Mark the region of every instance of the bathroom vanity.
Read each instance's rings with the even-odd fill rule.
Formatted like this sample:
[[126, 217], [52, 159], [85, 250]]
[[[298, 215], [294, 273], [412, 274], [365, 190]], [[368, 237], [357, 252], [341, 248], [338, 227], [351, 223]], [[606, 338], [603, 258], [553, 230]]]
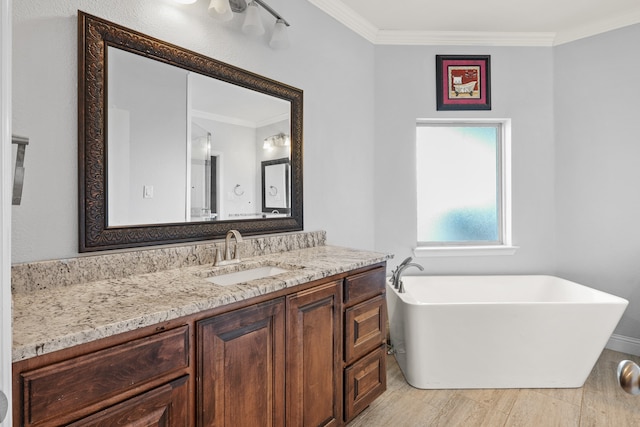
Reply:
[[[328, 246], [322, 246], [251, 258], [234, 266], [216, 267], [204, 265], [14, 294], [14, 426], [101, 426], [124, 425], [195, 426], [255, 426], [345, 425], [386, 389], [385, 357], [386, 353], [385, 255]], [[288, 271], [273, 276], [225, 286], [210, 283], [214, 274], [274, 264]]]

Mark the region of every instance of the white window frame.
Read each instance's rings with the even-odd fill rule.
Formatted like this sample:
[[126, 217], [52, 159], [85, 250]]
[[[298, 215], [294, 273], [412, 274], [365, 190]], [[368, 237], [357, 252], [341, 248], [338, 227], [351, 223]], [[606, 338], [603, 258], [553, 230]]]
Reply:
[[419, 119], [416, 124], [416, 128], [422, 125], [449, 125], [453, 126], [498, 125], [500, 130], [499, 143], [499, 162], [501, 182], [501, 200], [499, 226], [501, 227], [500, 234], [503, 240], [496, 244], [455, 244], [449, 243], [424, 245], [417, 242], [416, 235], [416, 246], [413, 251], [414, 257], [473, 256], [500, 255], [513, 255], [519, 247], [513, 245], [512, 227], [511, 168], [511, 119], [494, 118], [484, 119], [475, 119], [465, 118], [463, 119]]

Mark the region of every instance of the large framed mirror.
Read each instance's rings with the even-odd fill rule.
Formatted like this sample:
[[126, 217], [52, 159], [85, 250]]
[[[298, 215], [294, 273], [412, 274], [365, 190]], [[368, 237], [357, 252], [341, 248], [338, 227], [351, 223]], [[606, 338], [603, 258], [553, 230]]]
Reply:
[[[232, 228], [246, 235], [298, 231], [303, 229], [302, 159], [303, 147], [303, 94], [301, 90], [154, 38], [78, 10], [79, 59], [78, 63], [79, 207], [80, 252], [84, 252], [221, 238]], [[274, 161], [287, 163], [286, 176], [278, 176], [281, 197], [286, 195], [287, 208], [269, 210], [264, 203], [262, 166]]]

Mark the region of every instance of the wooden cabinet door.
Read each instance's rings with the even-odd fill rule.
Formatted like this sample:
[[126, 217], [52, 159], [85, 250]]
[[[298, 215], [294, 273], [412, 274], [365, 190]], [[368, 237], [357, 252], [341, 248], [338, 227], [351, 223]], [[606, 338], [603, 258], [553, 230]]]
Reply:
[[185, 376], [168, 384], [158, 387], [138, 396], [69, 425], [69, 427], [106, 427], [119, 426], [142, 427], [182, 427], [190, 425], [188, 406], [188, 377]]
[[287, 297], [287, 425], [311, 427], [342, 424], [342, 392], [340, 323], [341, 319], [341, 281], [336, 281]]
[[284, 303], [283, 298], [238, 310], [198, 322], [197, 332], [198, 352], [198, 388], [197, 393], [198, 407], [197, 416], [198, 425], [203, 427], [240, 426], [284, 426], [284, 386], [285, 322]]

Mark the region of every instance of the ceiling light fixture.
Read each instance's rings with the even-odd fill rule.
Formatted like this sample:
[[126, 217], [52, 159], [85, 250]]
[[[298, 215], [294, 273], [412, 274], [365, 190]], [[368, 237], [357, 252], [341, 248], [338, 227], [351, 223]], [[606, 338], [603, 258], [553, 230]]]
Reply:
[[[233, 13], [242, 13], [246, 11], [245, 21], [242, 26], [243, 32], [250, 35], [258, 36], [263, 35], [265, 31], [259, 11], [259, 5], [276, 19], [269, 44], [272, 49], [284, 49], [290, 46], [287, 29], [290, 25], [282, 16], [273, 9], [263, 0], [250, 0], [247, 5], [247, 0], [210, 0], [207, 13], [217, 20], [224, 21], [229, 21], [234, 17]], [[198, 0], [174, 0], [179, 3], [186, 4], [194, 3]]]
[[208, 8], [208, 12], [211, 17], [220, 21], [229, 21], [233, 18], [233, 14], [231, 6], [229, 0], [211, 0]]
[[287, 28], [286, 30], [288, 24], [282, 19], [277, 19], [276, 23], [274, 27], [271, 39], [269, 43], [270, 47], [274, 49], [284, 49], [288, 48], [290, 44], [289, 42]]
[[259, 9], [257, 4], [255, 1], [251, 1], [245, 9], [246, 13], [245, 20], [242, 27], [242, 31], [246, 34], [255, 36], [259, 36], [264, 34], [265, 30], [261, 19]]

